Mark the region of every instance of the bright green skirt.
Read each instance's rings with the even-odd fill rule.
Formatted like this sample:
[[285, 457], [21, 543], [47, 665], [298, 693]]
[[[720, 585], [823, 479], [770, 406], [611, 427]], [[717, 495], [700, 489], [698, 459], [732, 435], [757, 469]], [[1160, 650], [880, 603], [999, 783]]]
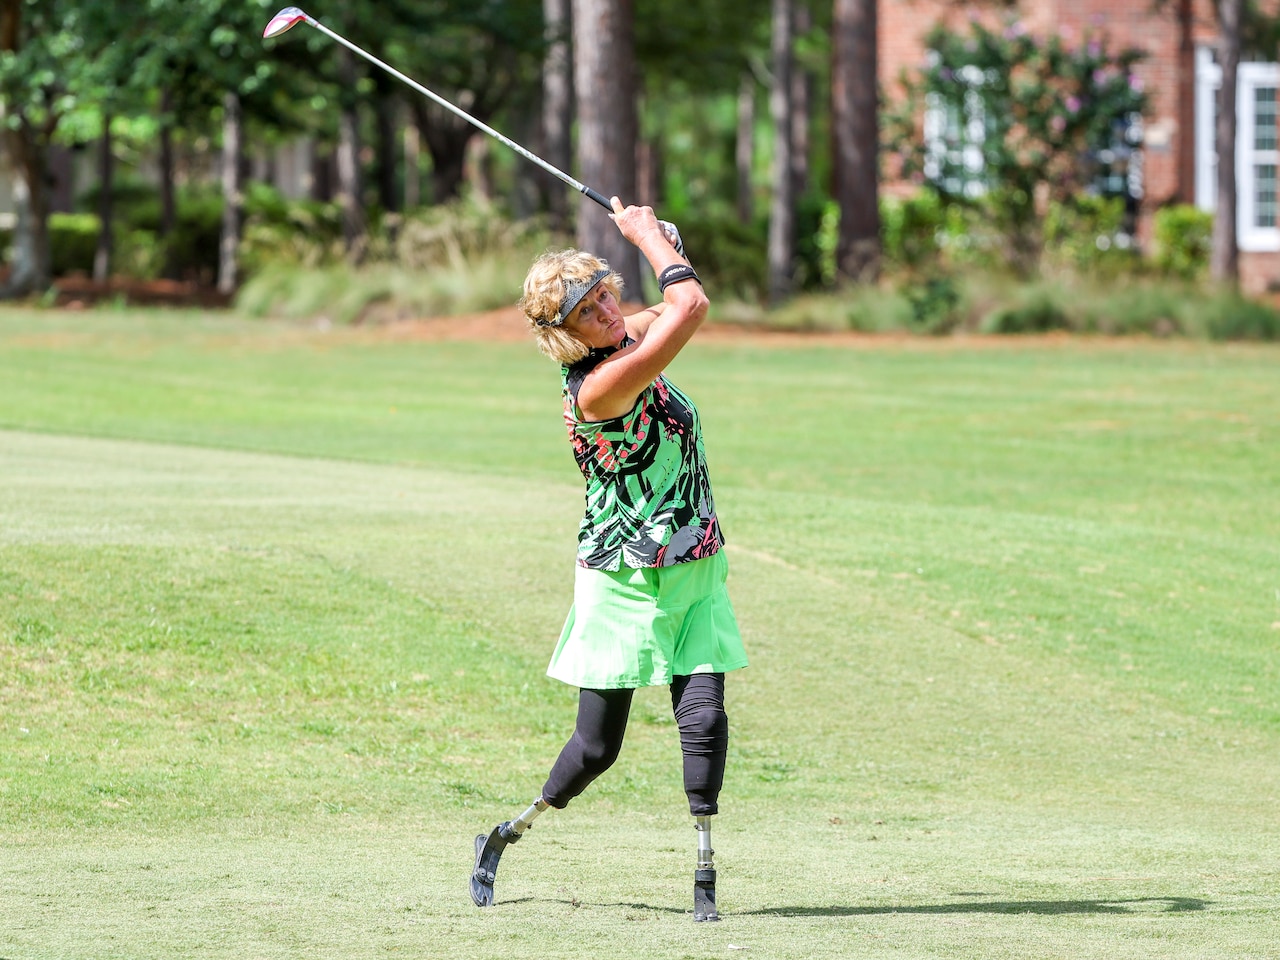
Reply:
[[731, 671], [747, 665], [747, 657], [726, 588], [727, 559], [723, 550], [709, 558], [663, 567], [633, 569], [623, 568], [616, 572], [577, 567], [574, 600], [546, 675], [575, 686], [590, 689], [630, 688], [670, 684], [674, 676]]

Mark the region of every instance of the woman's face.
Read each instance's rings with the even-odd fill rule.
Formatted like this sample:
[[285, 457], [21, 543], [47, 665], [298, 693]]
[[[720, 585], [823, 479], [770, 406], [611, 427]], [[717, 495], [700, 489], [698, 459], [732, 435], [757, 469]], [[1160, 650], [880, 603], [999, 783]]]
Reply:
[[591, 349], [615, 346], [621, 342], [626, 333], [621, 307], [602, 280], [586, 294], [564, 323], [564, 327]]

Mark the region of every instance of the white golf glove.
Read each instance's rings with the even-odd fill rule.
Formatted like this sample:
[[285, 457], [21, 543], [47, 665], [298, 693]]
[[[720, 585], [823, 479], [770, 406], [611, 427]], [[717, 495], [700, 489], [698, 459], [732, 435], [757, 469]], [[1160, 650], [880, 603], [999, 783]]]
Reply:
[[686, 256], [682, 239], [677, 228], [673, 223], [663, 220], [658, 220], [659, 224], [665, 236], [668, 241], [682, 258]]

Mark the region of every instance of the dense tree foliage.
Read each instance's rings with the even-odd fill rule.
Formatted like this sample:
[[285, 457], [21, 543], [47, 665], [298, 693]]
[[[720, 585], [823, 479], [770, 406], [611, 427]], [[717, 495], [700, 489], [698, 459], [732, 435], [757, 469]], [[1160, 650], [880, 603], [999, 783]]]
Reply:
[[[876, 0], [350, 0], [308, 11], [358, 45], [602, 191], [653, 205], [680, 224], [697, 263], [738, 293], [784, 298], [796, 290], [875, 278], [882, 242], [902, 243], [901, 218], [882, 224], [878, 182], [887, 126], [891, 176], [917, 174], [933, 183], [944, 206], [984, 206], [1008, 239], [1009, 261], [1024, 271], [1033, 268], [1044, 237], [1046, 201], [1059, 207], [1087, 193], [1107, 144], [1124, 141], [1146, 98], [1132, 81], [1133, 51], [1108, 52], [1101, 35], [1076, 47], [1011, 28], [930, 33], [934, 62], [918, 78], [906, 113], [891, 116], [875, 91]], [[52, 275], [49, 235], [51, 150], [99, 150], [98, 185], [75, 198], [77, 210], [99, 214], [99, 265], [105, 274], [115, 229], [132, 201], [113, 202], [111, 170], [120, 170], [122, 198], [137, 196], [139, 155], [159, 167], [153, 220], [162, 240], [147, 269], [212, 279], [233, 290], [244, 273], [235, 259], [256, 227], [277, 147], [289, 145], [293, 188], [310, 192], [291, 213], [276, 197], [271, 216], [356, 261], [373, 246], [393, 247], [408, 204], [439, 204], [472, 191], [502, 200], [513, 218], [543, 214], [563, 232], [576, 219], [577, 241], [606, 250], [608, 219], [524, 160], [493, 145], [469, 123], [421, 97], [309, 26], [263, 42], [261, 28], [284, 0], [0, 0], [0, 114], [5, 160], [18, 182], [8, 293], [42, 290]], [[1227, 71], [1232, 49], [1274, 50], [1277, 24], [1264, 0], [1213, 0], [1225, 42], [1219, 61]], [[1225, 83], [1218, 140], [1228, 144], [1234, 109]], [[1218, 217], [1217, 256], [1232, 256], [1229, 214]], [[957, 6], [1014, 10], [1017, 0], [954, 0]], [[1234, 183], [1230, 162], [1219, 165], [1223, 198]], [[1189, 0], [1152, 0], [1153, 8], [1183, 9]], [[612, 254], [636, 283], [639, 276], [620, 249]], [[920, 116], [942, 125], [921, 138]]]

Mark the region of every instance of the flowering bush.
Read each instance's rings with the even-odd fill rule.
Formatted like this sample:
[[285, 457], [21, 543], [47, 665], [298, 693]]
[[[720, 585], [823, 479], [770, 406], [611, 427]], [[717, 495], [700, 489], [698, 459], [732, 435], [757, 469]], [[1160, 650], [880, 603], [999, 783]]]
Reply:
[[1044, 243], [1043, 215], [1051, 203], [1070, 205], [1076, 197], [1104, 192], [1098, 181], [1109, 179], [1109, 192], [1140, 196], [1140, 120], [1148, 99], [1133, 68], [1143, 53], [1132, 48], [1112, 54], [1103, 37], [1088, 36], [1074, 48], [1058, 36], [1040, 40], [1012, 21], [1003, 29], [992, 29], [975, 20], [966, 35], [936, 25], [926, 37], [927, 61], [915, 76], [902, 77], [908, 97], [889, 115], [887, 153], [898, 158], [901, 175], [932, 185], [945, 205], [976, 205], [1004, 239], [1006, 260], [1018, 273], [1028, 273], [1037, 265]]

